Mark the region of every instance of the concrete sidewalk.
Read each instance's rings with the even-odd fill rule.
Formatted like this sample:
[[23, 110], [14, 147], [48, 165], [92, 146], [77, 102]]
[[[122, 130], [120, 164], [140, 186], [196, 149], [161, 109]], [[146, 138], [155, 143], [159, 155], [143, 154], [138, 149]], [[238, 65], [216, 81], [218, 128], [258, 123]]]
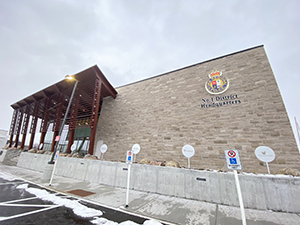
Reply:
[[[126, 189], [118, 188], [110, 186], [98, 184], [72, 179], [59, 176], [55, 176], [51, 186], [47, 183], [42, 183], [42, 173], [13, 166], [8, 166], [0, 163], [0, 172], [17, 178], [24, 179], [48, 188], [71, 195], [68, 191], [72, 191], [78, 189], [95, 193], [84, 197], [77, 197], [120, 210], [156, 219], [171, 224], [198, 225], [198, 224], [217, 225], [237, 225], [242, 224], [241, 219], [239, 207], [232, 207], [205, 202], [198, 201], [150, 193], [130, 190], [129, 201], [129, 207], [125, 209], [126, 193]], [[278, 224], [287, 225], [295, 225], [300, 224], [300, 216], [299, 214], [246, 209], [245, 211], [248, 225], [274, 225]]]

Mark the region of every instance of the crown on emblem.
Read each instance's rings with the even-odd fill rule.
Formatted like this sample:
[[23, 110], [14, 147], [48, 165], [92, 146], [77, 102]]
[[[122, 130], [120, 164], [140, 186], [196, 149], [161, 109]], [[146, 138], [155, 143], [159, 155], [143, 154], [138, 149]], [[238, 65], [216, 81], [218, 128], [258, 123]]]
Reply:
[[208, 76], [211, 78], [215, 76], [221, 76], [222, 74], [222, 72], [218, 71], [212, 71]]

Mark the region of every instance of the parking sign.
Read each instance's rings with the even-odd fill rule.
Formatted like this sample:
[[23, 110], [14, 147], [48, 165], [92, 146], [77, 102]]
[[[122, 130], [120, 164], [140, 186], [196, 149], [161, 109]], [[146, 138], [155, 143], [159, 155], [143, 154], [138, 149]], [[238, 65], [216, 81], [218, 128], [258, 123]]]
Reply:
[[225, 151], [225, 155], [227, 166], [227, 168], [233, 170], [242, 170], [242, 167], [240, 159], [238, 150], [235, 150], [231, 149], [229, 150], [225, 150], [224, 153]]
[[132, 155], [133, 157], [133, 152], [130, 150], [131, 151], [127, 151], [126, 162], [127, 164], [131, 164], [133, 160]]

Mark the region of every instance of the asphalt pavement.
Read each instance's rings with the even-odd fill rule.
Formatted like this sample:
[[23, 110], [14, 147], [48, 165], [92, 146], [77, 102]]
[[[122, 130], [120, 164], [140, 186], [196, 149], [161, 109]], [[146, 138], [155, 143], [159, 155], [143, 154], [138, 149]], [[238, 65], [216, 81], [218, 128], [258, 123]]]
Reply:
[[[71, 225], [76, 224], [89, 225], [93, 224], [91, 221], [95, 220], [96, 216], [92, 216], [82, 217], [81, 214], [84, 215], [86, 209], [90, 209], [96, 213], [100, 212], [102, 217], [106, 220], [119, 223], [129, 221], [139, 224], [143, 224], [147, 219], [143, 217], [130, 214], [109, 208], [80, 199], [65, 194], [59, 193], [20, 179], [4, 179], [0, 177], [0, 224], [3, 225], [28, 224], [32, 225], [53, 224]], [[52, 201], [53, 197], [67, 203], [66, 205], [72, 205], [75, 207], [67, 207], [63, 204], [56, 204]], [[72, 210], [79, 206], [84, 206], [79, 209], [81, 211], [79, 215], [74, 210]], [[39, 193], [37, 192], [44, 191], [43, 197], [37, 196], [33, 192]], [[33, 193], [28, 192], [28, 187]]]
[[[43, 174], [39, 172], [13, 166], [8, 166], [0, 163], [0, 177], [4, 178], [12, 178], [18, 181], [28, 182], [32, 185], [36, 185], [41, 188], [45, 188], [50, 191], [54, 191], [66, 196], [74, 197], [96, 207], [103, 207], [122, 213], [120, 221], [127, 215], [140, 217], [142, 220], [136, 222], [142, 224], [145, 219], [155, 219], [164, 224], [201, 225], [201, 224], [210, 225], [237, 225], [242, 224], [241, 219], [240, 211], [239, 207], [234, 207], [211, 203], [157, 194], [132, 190], [129, 191], [129, 207], [125, 209], [126, 201], [126, 189], [110, 186], [98, 184], [57, 176], [55, 176], [51, 186], [47, 183], [43, 183], [42, 178]], [[300, 225], [300, 214], [284, 212], [277, 212], [266, 210], [245, 209], [247, 225]], [[84, 218], [75, 217], [71, 224], [85, 224]], [[71, 215], [68, 208], [62, 208], [62, 213], [57, 213], [64, 215]]]

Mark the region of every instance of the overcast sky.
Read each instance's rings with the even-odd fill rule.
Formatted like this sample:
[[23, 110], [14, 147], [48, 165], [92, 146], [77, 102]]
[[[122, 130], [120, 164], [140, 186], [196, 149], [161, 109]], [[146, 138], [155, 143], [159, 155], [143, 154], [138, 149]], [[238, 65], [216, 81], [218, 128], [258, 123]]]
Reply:
[[265, 48], [288, 112], [290, 120], [296, 135], [294, 116], [300, 123], [300, 12], [300, 1], [282, 0], [215, 0], [109, 0], [105, 1], [87, 0], [81, 1], [77, 0], [0, 0], [0, 46], [1, 106], [0, 129], [9, 129], [12, 113], [11, 104], [63, 79], [65, 75], [79, 72], [93, 65], [97, 64], [114, 87], [119, 86], [210, 59], [263, 44]]

